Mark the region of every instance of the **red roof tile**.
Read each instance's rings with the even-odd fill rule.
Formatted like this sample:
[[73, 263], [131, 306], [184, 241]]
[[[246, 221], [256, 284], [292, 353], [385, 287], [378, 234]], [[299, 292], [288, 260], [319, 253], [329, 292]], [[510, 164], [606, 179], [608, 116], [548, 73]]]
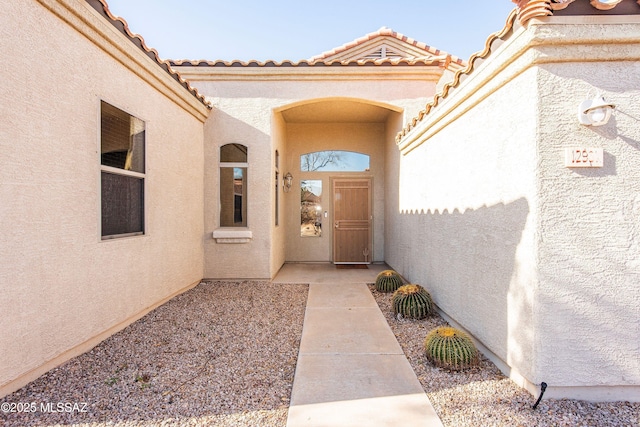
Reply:
[[[588, 0], [593, 9], [589, 12], [587, 0], [511, 0], [517, 5], [519, 12], [519, 20], [523, 26], [530, 20], [534, 18], [554, 15], [577, 14], [585, 15], [589, 14], [598, 15], [610, 13], [611, 14], [625, 13], [632, 10], [632, 13], [640, 14], [640, 10], [634, 6], [640, 6], [640, 0]], [[576, 5], [583, 9], [576, 12], [572, 11]]]
[[217, 60], [213, 61], [205, 60], [169, 60], [170, 65], [175, 66], [243, 67], [331, 67], [354, 66], [434, 66], [432, 65], [445, 66], [448, 62], [447, 56], [438, 56], [427, 58], [392, 58], [370, 59], [347, 60], [319, 61], [302, 60], [296, 62], [288, 60], [280, 61], [269, 60], [265, 61], [259, 61], [255, 60], [245, 61], [235, 60], [231, 61]]
[[403, 42], [411, 45], [425, 52], [425, 57], [436, 56], [449, 56], [452, 62], [461, 65], [465, 64], [463, 60], [438, 49], [394, 31], [391, 28], [383, 27], [376, 31], [371, 33], [328, 51], [324, 52], [309, 59], [310, 62], [314, 62], [323, 61], [336, 55], [354, 48], [376, 38], [383, 37], [392, 37]]
[[492, 34], [486, 40], [484, 49], [476, 53], [471, 56], [466, 67], [456, 72], [452, 81], [444, 85], [441, 91], [435, 95], [431, 102], [426, 105], [424, 109], [419, 112], [417, 116], [412, 119], [396, 136], [396, 142], [399, 143], [402, 138], [406, 135], [420, 122], [429, 114], [431, 110], [437, 106], [442, 99], [446, 98], [449, 94], [450, 90], [456, 87], [460, 84], [462, 76], [473, 72], [477, 59], [483, 59], [489, 56], [491, 52], [491, 47], [494, 41], [504, 38], [513, 31], [513, 27], [517, 13], [517, 9], [514, 9], [509, 15], [502, 30]]
[[[497, 39], [501, 39], [510, 33], [513, 29], [516, 16], [522, 25], [534, 18], [565, 14], [562, 11], [575, 1], [588, 1], [586, 0], [512, 0], [518, 7], [511, 12], [503, 29], [489, 36], [485, 44], [484, 50], [471, 55], [467, 67], [456, 72], [452, 81], [444, 85], [442, 91], [435, 95], [431, 102], [396, 135], [396, 142], [398, 143], [437, 106], [440, 100], [446, 98], [451, 90], [460, 84], [461, 78], [464, 74], [469, 74], [473, 71], [476, 60], [485, 58], [490, 55], [492, 43]], [[591, 14], [598, 15], [610, 13], [613, 8], [624, 2], [628, 11], [632, 2], [640, 6], [640, 0], [589, 0], [591, 5], [595, 8]], [[640, 14], [640, 9], [632, 8], [633, 13]]]
[[106, 0], [85, 0], [89, 5], [104, 17], [117, 29], [149, 57], [153, 60], [175, 80], [201, 102], [210, 109], [212, 108], [203, 95], [190, 85], [179, 73], [172, 69], [169, 62], [161, 59], [156, 50], [147, 46], [142, 36], [131, 31], [127, 23], [123, 18], [113, 15], [109, 9]]
[[[263, 61], [251, 60], [247, 61], [235, 60], [230, 61], [220, 60], [169, 60], [172, 66], [244, 67], [323, 67], [364, 66], [437, 66], [445, 68], [450, 67], [457, 70], [465, 66], [465, 62], [459, 58], [415, 40], [387, 28], [383, 28], [339, 47], [315, 56], [309, 59], [297, 61], [285, 60], [280, 61], [270, 60]], [[391, 37], [411, 46], [417, 55], [380, 57], [379, 58], [355, 56], [347, 59], [339, 54], [347, 53], [352, 49], [360, 47], [370, 41], [381, 37]], [[395, 48], [402, 50], [399, 46]]]

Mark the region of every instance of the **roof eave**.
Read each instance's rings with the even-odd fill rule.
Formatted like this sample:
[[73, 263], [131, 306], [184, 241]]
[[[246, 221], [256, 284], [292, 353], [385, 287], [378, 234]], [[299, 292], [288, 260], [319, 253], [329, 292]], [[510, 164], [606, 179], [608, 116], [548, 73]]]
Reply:
[[[172, 69], [169, 62], [161, 59], [156, 50], [147, 46], [142, 36], [134, 33], [130, 30], [127, 23], [123, 18], [113, 15], [109, 9], [105, 0], [86, 0], [84, 1], [119, 33], [126, 38], [131, 46], [137, 49], [169, 77], [177, 83], [208, 110], [212, 108], [204, 96], [191, 86], [189, 82], [182, 77], [179, 73]], [[56, 0], [70, 10], [74, 7], [68, 0]], [[112, 55], [130, 69], [136, 68], [129, 64], [125, 64], [120, 57], [116, 55]], [[108, 39], [113, 39], [114, 34], [101, 34]], [[49, 2], [42, 0], [38, 0], [47, 7]], [[79, 16], [80, 11], [76, 10], [72, 14]], [[78, 30], [82, 29], [78, 25], [74, 25]], [[144, 61], [148, 68], [149, 61]], [[61, 17], [73, 25], [68, 19]], [[93, 25], [94, 29], [99, 27]], [[84, 22], [90, 25], [89, 21]], [[137, 61], [140, 64], [142, 60]]]
[[354, 80], [410, 80], [437, 81], [442, 75], [445, 69], [443, 61], [438, 61], [433, 64], [409, 65], [365, 66], [347, 65], [339, 66], [335, 65], [317, 66], [251, 66], [243, 67], [208, 65], [201, 63], [197, 65], [176, 65], [182, 75], [191, 81], [244, 81], [259, 80], [263, 81], [272, 80], [339, 80], [343, 79]]
[[[413, 149], [416, 137], [422, 135], [426, 129], [426, 119], [437, 106], [449, 96], [450, 92], [458, 87], [461, 83], [464, 77], [471, 74], [476, 67], [476, 61], [480, 63], [492, 53], [492, 44], [496, 41], [508, 37], [514, 30], [514, 24], [518, 13], [518, 9], [513, 9], [507, 18], [503, 29], [490, 35], [487, 39], [483, 50], [471, 55], [466, 67], [458, 70], [451, 81], [445, 84], [440, 92], [436, 94], [430, 102], [396, 135], [396, 142], [403, 153]], [[422, 131], [414, 131], [418, 126]]]

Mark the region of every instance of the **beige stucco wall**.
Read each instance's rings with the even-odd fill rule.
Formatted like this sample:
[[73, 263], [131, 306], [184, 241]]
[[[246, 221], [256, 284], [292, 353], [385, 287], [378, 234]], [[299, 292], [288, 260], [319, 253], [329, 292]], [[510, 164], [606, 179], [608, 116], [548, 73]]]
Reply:
[[[0, 106], [0, 269], [0, 396], [13, 390], [65, 360], [84, 351], [132, 321], [157, 304], [199, 282], [203, 275], [202, 215], [203, 205], [203, 122], [208, 110], [84, 2], [46, 2], [63, 20], [40, 3], [29, 0], [18, 0], [5, 3], [0, 26], [0, 55], [5, 59], [0, 86], [5, 101]], [[100, 100], [106, 101], [146, 122], [146, 236], [100, 241]], [[126, 66], [107, 52], [131, 55]]]
[[[285, 196], [287, 209], [286, 222], [288, 241], [286, 259], [291, 262], [320, 261], [332, 261], [333, 223], [332, 210], [332, 178], [347, 177], [369, 177], [373, 180], [372, 203], [373, 227], [373, 262], [384, 262], [384, 147], [385, 123], [324, 123], [304, 124], [292, 123], [287, 128], [287, 170], [294, 174], [293, 191]], [[300, 156], [307, 153], [327, 150], [345, 150], [370, 155], [370, 171], [361, 173], [307, 172], [300, 172]], [[300, 237], [300, 180], [322, 180], [322, 201], [323, 211], [327, 211], [328, 216], [323, 218], [323, 237]]]
[[536, 171], [535, 118], [537, 104], [521, 101], [535, 99], [535, 81], [528, 72], [492, 93], [461, 118], [400, 159], [399, 198], [387, 247], [387, 262], [409, 280], [423, 285], [431, 292], [437, 305], [461, 324], [502, 359], [526, 371], [523, 375], [531, 375], [532, 343], [529, 339], [533, 333], [531, 324], [533, 304], [531, 291], [535, 286]]
[[[272, 278], [285, 261], [329, 261], [331, 254], [329, 236], [316, 240], [312, 248], [301, 248], [299, 227], [292, 226], [299, 218], [299, 197], [295, 197], [293, 191], [300, 186], [299, 155], [303, 152], [315, 151], [318, 146], [339, 146], [343, 150], [372, 152], [375, 156], [374, 191], [376, 215], [374, 242], [376, 260], [383, 261], [384, 253], [384, 147], [382, 137], [386, 134], [394, 134], [401, 128], [397, 124], [391, 133], [386, 132], [386, 116], [373, 125], [361, 122], [332, 124], [314, 117], [308, 122], [288, 123], [282, 112], [312, 102], [322, 111], [335, 100], [374, 104], [404, 118], [411, 118], [425, 105], [428, 96], [434, 93], [436, 82], [443, 70], [436, 69], [395, 77], [387, 70], [377, 70], [367, 66], [365, 71], [352, 66], [345, 70], [307, 67], [248, 67], [196, 67], [187, 66], [177, 68], [215, 107], [205, 126], [205, 278]], [[220, 145], [234, 142], [249, 146], [248, 228], [240, 231], [238, 243], [229, 243], [229, 239], [216, 239], [213, 233], [228, 231], [219, 229], [218, 154]], [[275, 226], [275, 150], [280, 152], [280, 178], [290, 171], [295, 177], [292, 193], [284, 193], [279, 186], [280, 224]], [[323, 188], [327, 196], [330, 187], [328, 179]], [[250, 239], [246, 239], [246, 231], [251, 233]], [[346, 128], [355, 133], [343, 133]], [[378, 135], [372, 129], [381, 130]]]
[[[274, 216], [272, 219], [271, 238], [272, 243], [270, 253], [271, 255], [269, 268], [272, 276], [276, 273], [284, 263], [286, 259], [286, 251], [287, 235], [285, 223], [287, 217], [286, 210], [286, 196], [283, 189], [283, 178], [286, 174], [287, 170], [285, 161], [286, 157], [286, 124], [281, 114], [272, 114], [272, 137], [273, 151], [278, 153], [278, 167], [276, 167], [274, 158], [273, 163], [274, 169], [271, 180], [275, 180], [275, 174], [276, 170], [279, 172], [277, 189], [273, 181], [271, 188], [272, 211]], [[278, 205], [278, 216], [276, 225], [276, 202]]]
[[[540, 104], [548, 121], [555, 117], [556, 125], [540, 126], [540, 162], [550, 166], [540, 169], [540, 211], [542, 236], [539, 249], [539, 289], [536, 345], [539, 349], [536, 367], [542, 381], [551, 377], [557, 386], [578, 389], [558, 390], [558, 394], [573, 393], [590, 397], [589, 391], [578, 388], [592, 386], [607, 399], [640, 400], [640, 169], [640, 52], [640, 42], [633, 47], [619, 48], [636, 60], [622, 62], [551, 64], [541, 67], [538, 78], [541, 86], [549, 91]], [[596, 87], [617, 107], [609, 124], [600, 128], [584, 127], [567, 112], [573, 110]], [[596, 169], [571, 169], [562, 167], [559, 154], [565, 146], [584, 145], [604, 148], [604, 167]], [[593, 53], [606, 54], [608, 47], [597, 47]], [[640, 34], [640, 21], [633, 31]]]
[[[545, 397], [569, 397], [596, 400], [640, 400], [640, 316], [638, 211], [640, 142], [638, 105], [640, 46], [632, 35], [640, 32], [640, 21], [632, 17], [608, 17], [586, 25], [577, 18], [552, 18], [534, 22], [511, 38], [401, 143], [398, 213], [387, 215], [387, 261], [410, 279], [428, 287], [440, 308], [457, 324], [470, 331], [490, 355], [513, 378], [536, 395], [541, 381], [549, 385]], [[579, 102], [599, 92], [618, 106], [611, 123], [598, 129], [582, 126], [576, 121]], [[564, 148], [575, 146], [604, 148], [604, 168], [572, 169], [564, 166]]]
[[[205, 126], [205, 202], [204, 216], [205, 278], [272, 278], [270, 256], [273, 218], [272, 201], [272, 175], [275, 151], [272, 147], [270, 131], [271, 125], [270, 108], [257, 100], [250, 102], [236, 102], [232, 99], [218, 99], [215, 103], [215, 108]], [[248, 150], [247, 229], [253, 234], [247, 243], [219, 243], [213, 237], [213, 232], [220, 229], [219, 210], [220, 191], [219, 184], [219, 147], [231, 143], [238, 143], [246, 146]]]

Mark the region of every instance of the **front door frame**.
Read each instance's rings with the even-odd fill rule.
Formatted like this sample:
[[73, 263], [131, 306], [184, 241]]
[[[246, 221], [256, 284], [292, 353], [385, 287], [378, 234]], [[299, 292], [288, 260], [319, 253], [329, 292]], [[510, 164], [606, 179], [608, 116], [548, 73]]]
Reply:
[[[374, 251], [373, 244], [373, 201], [374, 187], [373, 176], [369, 175], [354, 175], [346, 176], [330, 176], [332, 221], [331, 222], [332, 230], [331, 237], [332, 241], [331, 248], [331, 259], [334, 264], [371, 264], [373, 261], [373, 255]], [[336, 218], [336, 182], [352, 182], [363, 181], [368, 181], [368, 186], [367, 201], [368, 219], [366, 220], [368, 229], [367, 237], [368, 239], [368, 254], [363, 254], [364, 260], [337, 260], [338, 256], [337, 254], [339, 219]], [[358, 225], [361, 225], [363, 220], [360, 220]]]

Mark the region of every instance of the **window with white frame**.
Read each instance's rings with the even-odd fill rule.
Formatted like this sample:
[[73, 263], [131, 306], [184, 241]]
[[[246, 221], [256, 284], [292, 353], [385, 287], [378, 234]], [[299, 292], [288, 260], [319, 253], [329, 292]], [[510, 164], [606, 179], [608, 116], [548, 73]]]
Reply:
[[103, 239], [144, 234], [145, 226], [144, 192], [145, 188], [145, 122], [101, 100], [101, 234]]
[[247, 156], [247, 147], [241, 144], [228, 144], [220, 147], [220, 227], [247, 227], [247, 171], [248, 167]]

